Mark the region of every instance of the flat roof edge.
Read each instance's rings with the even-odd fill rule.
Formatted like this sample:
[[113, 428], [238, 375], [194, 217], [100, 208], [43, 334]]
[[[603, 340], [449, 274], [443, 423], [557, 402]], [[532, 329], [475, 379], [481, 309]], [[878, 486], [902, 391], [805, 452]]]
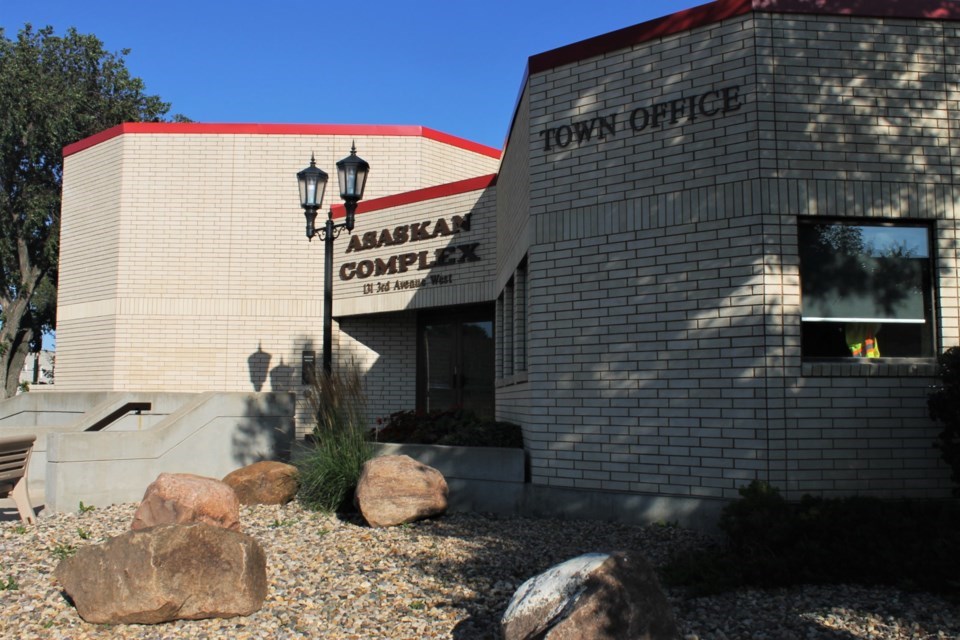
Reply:
[[360, 125], [338, 124], [266, 124], [244, 123], [198, 123], [136, 122], [120, 124], [63, 147], [63, 157], [67, 157], [106, 141], [124, 134], [220, 135], [353, 135], [380, 136], [417, 136], [436, 141], [499, 160], [501, 154], [500, 150], [475, 142], [417, 125]]
[[715, 0], [715, 1], [554, 49], [529, 57], [528, 69], [531, 74], [636, 45], [654, 39], [683, 32], [752, 12], [828, 15], [863, 17], [886, 17], [912, 19], [960, 20], [960, 3], [953, 0]]

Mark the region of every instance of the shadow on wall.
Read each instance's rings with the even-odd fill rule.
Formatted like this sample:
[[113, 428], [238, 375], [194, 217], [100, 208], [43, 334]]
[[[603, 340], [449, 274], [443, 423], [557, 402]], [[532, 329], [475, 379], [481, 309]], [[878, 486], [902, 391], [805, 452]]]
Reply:
[[[271, 370], [270, 363], [272, 359], [272, 354], [263, 350], [261, 341], [256, 349], [247, 359], [250, 381], [254, 391], [261, 392], [269, 376], [272, 391], [286, 391], [295, 389], [295, 378], [296, 368], [285, 363], [282, 357], [279, 364]], [[304, 351], [313, 350], [312, 341], [308, 339], [303, 344]]]
[[[232, 457], [239, 467], [263, 460], [289, 460], [291, 447], [295, 434], [296, 399], [292, 386], [294, 367], [284, 363], [282, 357], [279, 366], [269, 369], [272, 354], [262, 350], [262, 341], [247, 360], [251, 384], [257, 393], [245, 399], [245, 407], [232, 438]], [[264, 393], [262, 389], [269, 376], [272, 392]]]
[[269, 364], [273, 354], [262, 351], [262, 341], [258, 346], [257, 350], [248, 357], [248, 366], [250, 379], [255, 392], [260, 392], [267, 378], [269, 368]]
[[[886, 12], [882, 7], [881, 3], [877, 3], [876, 0], [847, 0], [845, 7], [846, 11], [855, 15], [863, 14], [870, 15], [882, 15]], [[948, 18], [951, 14], [955, 0], [940, 0], [940, 2], [929, 3], [929, 6], [921, 9], [920, 12], [924, 17], [934, 19], [939, 18], [943, 19]], [[762, 7], [767, 7], [776, 4], [775, 0], [762, 0], [758, 3], [754, 3]]]
[[276, 391], [285, 390], [292, 390], [294, 387], [294, 379], [295, 367], [285, 364], [281, 356], [280, 364], [270, 371], [270, 377], [271, 389]]
[[232, 456], [238, 468], [263, 460], [289, 460], [294, 434], [294, 412], [295, 400], [292, 394], [280, 392], [252, 394], [245, 401], [244, 415], [239, 419], [232, 438]]
[[368, 412], [371, 427], [375, 426], [375, 417], [387, 416], [396, 411], [412, 409], [416, 406], [416, 356], [415, 352], [417, 319], [416, 311], [401, 311], [371, 316], [349, 316], [338, 321], [341, 338], [338, 367], [353, 362], [360, 370], [368, 397]]

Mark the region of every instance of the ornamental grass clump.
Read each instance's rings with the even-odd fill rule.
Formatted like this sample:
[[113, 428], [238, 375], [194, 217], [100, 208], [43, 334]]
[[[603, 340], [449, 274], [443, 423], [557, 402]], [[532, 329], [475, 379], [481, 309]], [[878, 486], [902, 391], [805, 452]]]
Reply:
[[326, 512], [333, 512], [349, 508], [363, 465], [372, 455], [371, 446], [365, 436], [367, 428], [366, 402], [361, 378], [355, 367], [343, 371], [329, 374], [318, 372], [308, 393], [315, 423], [310, 444], [296, 462], [299, 471], [300, 487], [297, 498], [308, 508]]

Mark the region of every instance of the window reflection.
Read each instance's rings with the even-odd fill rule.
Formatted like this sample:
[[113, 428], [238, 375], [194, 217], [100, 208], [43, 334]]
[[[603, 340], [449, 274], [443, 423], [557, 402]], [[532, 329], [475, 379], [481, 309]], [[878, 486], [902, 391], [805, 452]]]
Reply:
[[929, 357], [933, 355], [934, 333], [931, 285], [930, 226], [912, 223], [892, 224], [856, 224], [835, 222], [801, 221], [798, 235], [802, 299], [802, 352], [805, 357]]

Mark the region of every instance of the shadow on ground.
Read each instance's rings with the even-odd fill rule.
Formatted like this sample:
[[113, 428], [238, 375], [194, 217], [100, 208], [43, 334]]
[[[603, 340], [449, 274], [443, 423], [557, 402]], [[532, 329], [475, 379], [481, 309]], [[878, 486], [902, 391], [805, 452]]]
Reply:
[[[523, 582], [554, 565], [584, 553], [620, 550], [634, 551], [658, 567], [679, 550], [708, 542], [703, 534], [667, 526], [642, 527], [605, 522], [538, 520], [460, 514], [407, 525], [406, 531], [415, 540], [421, 536], [456, 538], [460, 543], [450, 546], [438, 545], [438, 549], [456, 548], [431, 557], [409, 554], [404, 557], [410, 568], [409, 580], [446, 580], [461, 585], [459, 598], [429, 603], [436, 608], [450, 607], [466, 611], [468, 616], [455, 627], [452, 637], [457, 640], [500, 638], [499, 621], [515, 591]], [[943, 621], [913, 612], [923, 610], [910, 607], [911, 594], [899, 594], [891, 604], [890, 590], [849, 587], [800, 588], [788, 590], [741, 592], [699, 599], [684, 599], [681, 590], [668, 591], [683, 634], [696, 634], [700, 639], [765, 637], [786, 640], [853, 640], [864, 636], [828, 626], [832, 611], [848, 611], [843, 617], [878, 621], [880, 626], [895, 619], [902, 629], [916, 624], [935, 635]], [[774, 622], [775, 628], [765, 628], [763, 636], [757, 636], [751, 617]], [[698, 623], [705, 608], [711, 613], [712, 624]], [[347, 516], [351, 522], [358, 522], [357, 516]]]

